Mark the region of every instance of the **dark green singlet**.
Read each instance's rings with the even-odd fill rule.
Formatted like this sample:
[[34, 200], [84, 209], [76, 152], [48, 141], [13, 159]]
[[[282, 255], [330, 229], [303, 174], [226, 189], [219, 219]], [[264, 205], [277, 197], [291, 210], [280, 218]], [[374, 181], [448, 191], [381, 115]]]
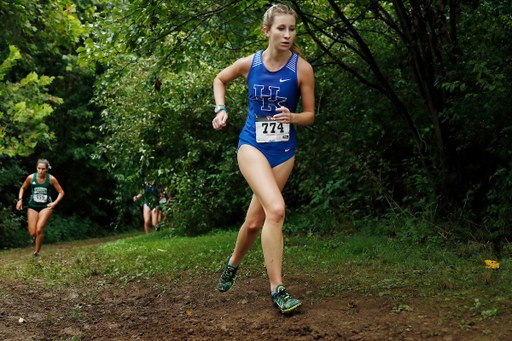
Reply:
[[31, 196], [29, 200], [29, 207], [40, 208], [46, 208], [48, 203], [52, 202], [50, 194], [50, 188], [51, 184], [50, 180], [50, 176], [48, 173], [46, 180], [42, 185], [37, 182], [37, 173], [35, 173], [31, 184], [31, 188], [32, 192]]

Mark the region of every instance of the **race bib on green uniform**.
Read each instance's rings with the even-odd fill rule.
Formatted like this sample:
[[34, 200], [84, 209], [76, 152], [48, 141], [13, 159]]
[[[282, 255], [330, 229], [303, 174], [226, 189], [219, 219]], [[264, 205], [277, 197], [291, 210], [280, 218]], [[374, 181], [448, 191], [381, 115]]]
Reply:
[[36, 187], [35, 189], [34, 187], [33, 201], [37, 203], [47, 203], [48, 196], [47, 195], [47, 188], [41, 187]]

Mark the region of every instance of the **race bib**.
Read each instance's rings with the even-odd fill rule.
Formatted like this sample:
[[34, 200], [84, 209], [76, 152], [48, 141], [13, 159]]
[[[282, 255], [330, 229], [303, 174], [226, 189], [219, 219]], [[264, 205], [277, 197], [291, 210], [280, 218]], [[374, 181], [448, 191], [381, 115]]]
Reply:
[[34, 202], [39, 203], [47, 203], [47, 199], [48, 199], [46, 188], [41, 187], [37, 187], [34, 189], [33, 200]]
[[290, 136], [290, 124], [284, 123], [280, 123], [276, 122], [273, 116], [265, 116], [261, 115], [256, 117], [255, 123], [256, 127], [256, 143], [281, 142], [285, 142], [289, 140]]
[[41, 194], [35, 194], [34, 197], [34, 202], [41, 203], [46, 203], [47, 201], [47, 195]]

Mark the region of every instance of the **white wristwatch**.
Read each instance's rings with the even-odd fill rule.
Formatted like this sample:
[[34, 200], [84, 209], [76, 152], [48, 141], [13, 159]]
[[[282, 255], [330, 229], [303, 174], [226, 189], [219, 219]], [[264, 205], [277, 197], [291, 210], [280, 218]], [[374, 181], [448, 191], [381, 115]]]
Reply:
[[216, 107], [215, 105], [214, 111], [216, 114], [220, 111], [223, 110], [227, 112], [226, 108], [223, 106], [221, 106], [217, 105]]

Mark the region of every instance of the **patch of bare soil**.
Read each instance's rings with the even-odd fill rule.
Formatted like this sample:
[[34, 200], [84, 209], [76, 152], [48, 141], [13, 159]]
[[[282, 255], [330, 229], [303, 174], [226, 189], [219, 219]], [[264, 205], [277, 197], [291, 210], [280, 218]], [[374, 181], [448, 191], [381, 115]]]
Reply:
[[0, 340], [228, 340], [344, 340], [348, 341], [391, 340], [440, 340], [444, 341], [491, 340], [512, 340], [510, 312], [477, 323], [470, 327], [461, 327], [460, 321], [464, 318], [467, 324], [476, 317], [465, 316], [448, 320], [452, 307], [440, 306], [431, 300], [416, 298], [400, 300], [402, 307], [409, 306], [413, 311], [393, 312], [399, 304], [389, 297], [366, 297], [358, 292], [325, 298], [314, 297], [314, 293], [320, 288], [287, 277], [289, 291], [304, 302], [299, 312], [289, 315], [280, 314], [270, 303], [268, 281], [260, 277], [242, 278], [227, 294], [216, 291], [217, 278], [192, 279], [184, 274], [184, 286], [179, 288], [167, 288], [150, 281], [131, 282], [126, 285], [95, 280], [88, 287], [62, 290], [43, 289], [41, 281], [16, 283], [0, 280]]

